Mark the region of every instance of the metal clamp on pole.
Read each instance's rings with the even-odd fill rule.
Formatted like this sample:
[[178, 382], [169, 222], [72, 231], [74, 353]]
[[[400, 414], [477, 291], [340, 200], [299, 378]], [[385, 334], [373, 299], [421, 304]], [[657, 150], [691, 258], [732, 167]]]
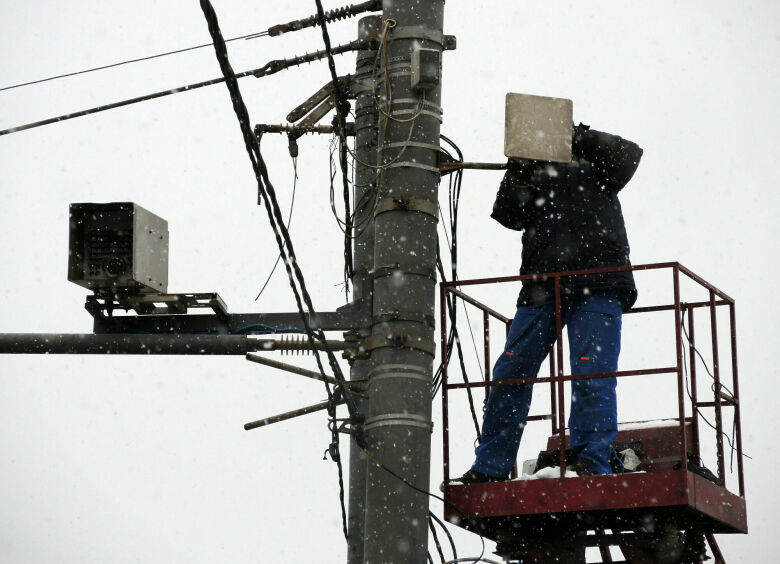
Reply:
[[376, 204], [375, 217], [383, 213], [390, 211], [414, 211], [426, 214], [438, 219], [438, 204], [430, 200], [422, 198], [383, 198]]
[[425, 370], [416, 365], [404, 364], [386, 364], [374, 368], [368, 373], [369, 382], [373, 385], [385, 380], [401, 379], [414, 380], [418, 380], [427, 383], [431, 383], [431, 377]]
[[396, 26], [391, 33], [392, 40], [409, 39], [416, 39], [430, 41], [439, 45], [445, 50], [455, 50], [457, 46], [457, 38], [453, 35], [446, 35], [436, 30], [420, 26]]
[[394, 310], [389, 312], [384, 312], [373, 316], [372, 321], [374, 325], [382, 323], [397, 322], [412, 322], [421, 323], [431, 328], [435, 328], [435, 320], [434, 316], [427, 314], [423, 314], [415, 312]]
[[416, 427], [425, 429], [432, 433], [433, 429], [433, 422], [426, 417], [418, 415], [402, 413], [389, 413], [375, 416], [367, 419], [364, 428], [367, 431], [374, 428], [388, 426], [399, 426]]
[[435, 357], [437, 346], [434, 341], [424, 336], [406, 332], [394, 333], [376, 335], [372, 335], [366, 338], [363, 343], [362, 349], [369, 352], [381, 348], [390, 347], [407, 348], [421, 351]]
[[426, 268], [422, 267], [417, 269], [411, 269], [401, 270], [400, 265], [396, 264], [395, 265], [376, 268], [369, 272], [374, 281], [379, 278], [401, 275], [414, 275], [426, 277], [435, 282], [437, 281], [437, 276], [434, 268]]

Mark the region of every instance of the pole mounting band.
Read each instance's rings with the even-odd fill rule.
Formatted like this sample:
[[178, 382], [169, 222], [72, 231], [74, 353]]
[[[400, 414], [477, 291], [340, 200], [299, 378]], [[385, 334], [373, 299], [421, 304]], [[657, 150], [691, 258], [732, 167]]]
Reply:
[[422, 26], [397, 26], [391, 31], [391, 40], [410, 39], [419, 39], [433, 42], [439, 45], [445, 50], [454, 50], [457, 46], [457, 41], [455, 36], [450, 35], [446, 35], [439, 31]]
[[383, 168], [387, 169], [403, 167], [418, 168], [424, 170], [441, 174], [441, 169], [433, 166], [426, 165], [410, 161], [401, 161], [386, 166]]
[[424, 324], [431, 328], [435, 328], [435, 320], [434, 316], [427, 314], [423, 314], [415, 312], [393, 310], [393, 311], [381, 313], [372, 317], [373, 326], [374, 325], [391, 322], [414, 322]]
[[[430, 200], [423, 198], [384, 198], [377, 203], [374, 214], [374, 217], [386, 212], [393, 211], [413, 211], [423, 213], [431, 216], [438, 220], [438, 204]], [[438, 172], [438, 168], [434, 169]]]
[[391, 347], [400, 348], [405, 348], [417, 350], [424, 352], [432, 356], [435, 356], [437, 348], [436, 342], [424, 336], [403, 331], [399, 333], [393, 333], [372, 335], [366, 338], [361, 348], [368, 352], [381, 348]]
[[385, 277], [397, 275], [415, 275], [427, 277], [434, 282], [438, 281], [435, 269], [433, 268], [418, 267], [417, 269], [410, 269], [402, 270], [399, 264], [394, 265], [381, 267], [376, 268], [369, 273], [374, 280]]
[[425, 429], [432, 433], [433, 429], [433, 422], [427, 417], [419, 415], [403, 413], [390, 413], [370, 417], [365, 424], [363, 429], [367, 431], [374, 428], [386, 426], [398, 426], [417, 427]]
[[399, 142], [387, 143], [383, 145], [383, 148], [397, 148], [410, 147], [427, 149], [436, 151], [437, 153], [441, 150], [441, 146], [428, 143], [409, 141], [411, 142]]
[[427, 383], [431, 383], [431, 378], [427, 371], [419, 366], [407, 364], [384, 364], [371, 369], [368, 374], [368, 378], [369, 382], [374, 383], [384, 380], [399, 379], [406, 379], [423, 381]]

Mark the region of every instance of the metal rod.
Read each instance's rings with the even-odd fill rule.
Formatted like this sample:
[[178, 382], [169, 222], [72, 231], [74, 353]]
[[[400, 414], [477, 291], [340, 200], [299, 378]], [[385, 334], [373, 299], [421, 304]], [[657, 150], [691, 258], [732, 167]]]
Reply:
[[472, 162], [466, 162], [454, 161], [452, 162], [445, 162], [440, 164], [439, 168], [441, 172], [445, 174], [451, 172], [461, 169], [490, 170], [503, 170], [507, 168], [507, 163], [494, 163]]
[[551, 420], [552, 427], [551, 434], [556, 434], [558, 425], [557, 412], [556, 389], [555, 383], [553, 379], [556, 375], [555, 356], [555, 349], [552, 347], [548, 355], [549, 359], [549, 374], [550, 384]]
[[471, 297], [458, 290], [451, 288], [447, 288], [447, 291], [461, 298], [461, 299], [498, 319], [504, 323], [511, 322], [511, 319]]
[[300, 375], [320, 381], [324, 381], [336, 385], [338, 384], [337, 380], [331, 376], [327, 376], [323, 377], [321, 373], [271, 359], [259, 355], [248, 353], [245, 358], [250, 361], [267, 366]]
[[688, 312], [689, 356], [689, 365], [691, 381], [690, 383], [691, 387], [692, 419], [693, 452], [697, 457], [700, 456], [699, 417], [698, 407], [699, 407], [697, 390], [696, 367], [695, 332], [694, 319], [694, 309], [688, 306]]
[[[277, 313], [237, 313], [229, 314], [227, 319], [212, 314], [204, 315], [124, 315], [118, 316], [96, 315], [94, 319], [93, 332], [98, 333], [169, 334], [180, 333], [248, 334], [254, 329], [283, 330], [296, 329], [303, 333], [303, 323], [299, 312], [279, 312]], [[311, 327], [325, 331], [343, 331], [357, 328], [370, 321], [371, 316], [369, 308], [360, 308], [353, 310], [326, 312], [317, 312], [316, 317], [306, 313], [306, 319]]]
[[678, 418], [680, 425], [680, 446], [681, 468], [683, 472], [687, 471], [687, 449], [685, 427], [685, 414], [684, 387], [682, 358], [681, 325], [681, 313], [680, 294], [679, 271], [677, 264], [672, 267], [673, 275], [674, 310], [675, 328], [676, 371], [677, 374]]
[[736, 322], [735, 311], [735, 304], [731, 303], [729, 307], [730, 322], [731, 342], [732, 380], [735, 405], [735, 413], [734, 411], [737, 454], [739, 493], [741, 497], [745, 497], [745, 492], [743, 468], [742, 443], [741, 422], [741, 409], [739, 393], [738, 367], [737, 358]]
[[677, 262], [676, 265], [677, 269], [696, 282], [715, 293], [721, 298], [733, 304], [734, 300], [726, 294], [713, 285], [691, 271], [687, 268]]
[[[489, 322], [490, 320], [488, 312], [484, 311], [483, 314], [483, 334], [484, 356], [484, 380], [487, 382], [490, 378], [491, 369], [490, 360], [490, 339]], [[485, 389], [485, 402], [487, 402], [489, 390], [487, 386]]]
[[[517, 460], [515, 460], [510, 475], [512, 479], [516, 478], [518, 474], [518, 469]], [[507, 340], [511, 329], [511, 320], [507, 319], [505, 323], [505, 336]]]
[[[311, 348], [307, 341], [300, 339], [263, 339], [246, 335], [177, 334], [60, 334], [13, 333], [0, 335], [0, 354], [127, 354], [172, 355], [244, 355], [250, 352], [263, 351], [305, 351]], [[345, 350], [356, 347], [356, 344], [343, 341], [327, 340], [328, 347], [332, 350]], [[315, 344], [320, 351], [325, 346], [319, 342]]]
[[725, 467], [723, 437], [721, 386], [718, 345], [717, 318], [715, 303], [715, 290], [710, 287], [710, 316], [712, 347], [713, 369], [714, 384], [715, 418], [717, 438], [716, 446], [717, 450], [718, 475], [721, 486], [725, 486]]
[[[567, 271], [548, 273], [543, 273], [543, 278], [550, 279], [580, 275], [585, 274], [601, 274], [605, 273], [653, 270], [678, 267], [678, 263], [674, 262], [667, 262], [663, 263], [656, 263], [644, 265], [636, 265], [595, 269], [586, 269], [574, 271]], [[541, 274], [526, 274], [526, 275], [460, 280], [444, 282], [444, 285], [449, 288], [454, 287], [511, 282], [526, 280], [538, 280]]]
[[[674, 310], [674, 304], [664, 305], [633, 308], [626, 312], [623, 313], [627, 314], [651, 312], [668, 311]], [[702, 302], [689, 302], [681, 304], [683, 306], [688, 309], [706, 307], [710, 306], [710, 301], [704, 301]], [[716, 306], [726, 305], [730, 305], [730, 302], [723, 300], [716, 301]]]
[[[275, 423], [287, 420], [326, 409], [330, 406], [330, 401], [324, 401], [313, 405], [287, 412], [245, 424], [244, 429], [248, 431]], [[340, 405], [346, 402], [343, 398], [335, 402], [336, 405]]]
[[555, 297], [556, 337], [557, 390], [558, 400], [558, 406], [559, 436], [560, 444], [559, 453], [560, 475], [561, 479], [565, 478], [565, 415], [564, 392], [563, 353], [562, 330], [563, 327], [560, 278], [556, 277], [554, 285]]
[[492, 381], [487, 383], [481, 382], [476, 382], [449, 384], [448, 389], [461, 389], [488, 386], [519, 385], [526, 384], [538, 384], [550, 382], [556, 383], [560, 378], [563, 382], [586, 379], [596, 379], [614, 377], [622, 377], [648, 375], [656, 374], [677, 373], [677, 367], [663, 367], [663, 368], [599, 373], [556, 376], [552, 377], [527, 378], [496, 381]]
[[21, 333], [17, 334], [0, 334], [0, 354], [136, 354], [159, 355], [244, 355], [248, 352], [263, 350], [270, 350], [272, 341], [254, 338], [243, 335], [159, 335], [137, 334], [50, 334]]

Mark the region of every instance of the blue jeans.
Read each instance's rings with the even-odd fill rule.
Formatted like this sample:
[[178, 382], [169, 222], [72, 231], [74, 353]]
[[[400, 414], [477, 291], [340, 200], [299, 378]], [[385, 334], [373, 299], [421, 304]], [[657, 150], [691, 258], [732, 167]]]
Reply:
[[[623, 301], [620, 292], [608, 291], [585, 296], [563, 297], [563, 324], [568, 327], [571, 366], [573, 374], [616, 372], [620, 346]], [[609, 460], [612, 442], [617, 430], [616, 377], [572, 381], [572, 400], [569, 421], [571, 447], [578, 456], [590, 463], [591, 470], [598, 474], [610, 473]], [[476, 448], [476, 459], [472, 469], [495, 477], [506, 478], [514, 464], [530, 407], [533, 385], [527, 384], [491, 387], [483, 420], [480, 445]], [[510, 328], [504, 350], [493, 369], [493, 381], [536, 377], [543, 361], [556, 339], [555, 307], [552, 301], [537, 307], [519, 307]]]

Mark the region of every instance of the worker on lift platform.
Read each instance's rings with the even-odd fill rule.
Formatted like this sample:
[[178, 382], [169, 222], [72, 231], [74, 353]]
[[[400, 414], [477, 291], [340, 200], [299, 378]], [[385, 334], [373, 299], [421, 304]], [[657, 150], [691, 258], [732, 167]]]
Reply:
[[[505, 227], [523, 232], [521, 275], [625, 266], [629, 264], [629, 246], [618, 194], [633, 176], [643, 152], [639, 146], [620, 137], [600, 132], [581, 124], [573, 129], [571, 163], [559, 163], [510, 159], [491, 216]], [[568, 329], [572, 374], [616, 372], [620, 345], [622, 314], [636, 302], [637, 293], [631, 271], [565, 277], [561, 279], [562, 322]], [[493, 381], [534, 378], [556, 338], [555, 306], [553, 280], [542, 277], [524, 281], [504, 350], [493, 369]], [[532, 385], [492, 386], [488, 397], [476, 459], [471, 469], [455, 482], [468, 483], [507, 480], [515, 461], [531, 403]], [[569, 422], [571, 446], [578, 458], [572, 469], [581, 475], [610, 473], [611, 444], [617, 432], [616, 378], [572, 380], [572, 405]]]

